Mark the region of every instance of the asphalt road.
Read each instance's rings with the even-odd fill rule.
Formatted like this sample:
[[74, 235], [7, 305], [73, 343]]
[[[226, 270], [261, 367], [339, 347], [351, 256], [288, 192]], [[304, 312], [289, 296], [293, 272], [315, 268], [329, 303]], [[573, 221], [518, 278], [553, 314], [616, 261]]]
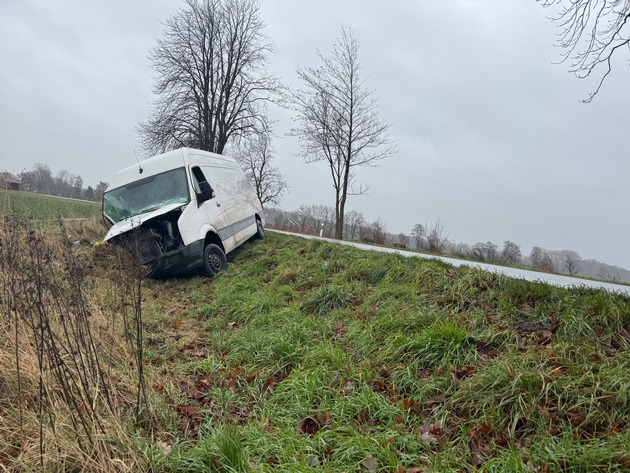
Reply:
[[509, 277], [516, 278], [563, 287], [586, 287], [599, 289], [603, 289], [630, 297], [630, 286], [626, 286], [612, 283], [596, 281], [534, 271], [458, 259], [402, 250], [369, 245], [361, 243], [331, 239], [276, 230], [268, 230], [275, 232], [300, 237], [307, 239], [318, 239], [333, 243], [351, 246], [365, 250], [399, 254], [406, 257], [416, 257], [440, 260], [451, 264], [454, 266], [466, 266], [479, 268], [483, 270], [504, 275]]

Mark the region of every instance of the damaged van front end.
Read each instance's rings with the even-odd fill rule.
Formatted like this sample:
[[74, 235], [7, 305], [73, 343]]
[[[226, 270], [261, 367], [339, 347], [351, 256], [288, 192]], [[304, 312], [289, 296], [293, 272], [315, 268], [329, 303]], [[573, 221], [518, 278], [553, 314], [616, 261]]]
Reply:
[[148, 213], [126, 219], [113, 225], [105, 237], [105, 241], [122, 247], [132, 254], [136, 255], [139, 262], [146, 266], [150, 275], [156, 277], [177, 275], [189, 273], [201, 266], [204, 240], [195, 241], [188, 245], [184, 244], [179, 228], [178, 221], [187, 205], [171, 204]]
[[185, 243], [179, 228], [179, 220], [191, 202], [191, 198], [184, 168], [178, 168], [137, 180], [107, 191], [103, 197], [103, 216], [112, 226], [105, 237], [104, 241], [121, 246], [137, 257], [140, 263], [146, 266], [152, 276], [160, 276], [184, 274], [200, 266], [203, 249], [203, 240]]

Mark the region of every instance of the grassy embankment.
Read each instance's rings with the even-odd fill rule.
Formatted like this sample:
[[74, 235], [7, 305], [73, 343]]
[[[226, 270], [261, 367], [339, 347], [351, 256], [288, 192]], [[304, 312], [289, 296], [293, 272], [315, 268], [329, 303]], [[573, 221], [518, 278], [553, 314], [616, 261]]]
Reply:
[[31, 193], [5, 190], [0, 188], [0, 213], [7, 215], [14, 215], [28, 219], [55, 219], [60, 217], [73, 218], [95, 218], [100, 216], [100, 203], [45, 196]]
[[[0, 465], [17, 472], [24, 463], [37, 471], [39, 458], [35, 441], [40, 423], [47, 441], [56, 441], [55, 448], [45, 448], [46, 469], [153, 471], [372, 471], [395, 472], [453, 471], [627, 471], [630, 467], [630, 299], [599, 290], [567, 289], [515, 280], [464, 267], [456, 268], [434, 261], [371, 253], [322, 242], [272, 234], [265, 241], [249, 243], [231, 255], [229, 268], [212, 281], [202, 277], [167, 281], [145, 281], [136, 287], [134, 278], [111, 270], [121, 258], [105, 247], [72, 246], [84, 270], [92, 331], [108, 383], [96, 380], [90, 417], [103, 426], [72, 429], [71, 414], [83, 409], [65, 405], [61, 395], [37, 412], [37, 356], [27, 354], [37, 348], [19, 339], [22, 368], [22, 430], [16, 429], [18, 414], [12, 396], [17, 396], [12, 318], [6, 317], [0, 350], [0, 386], [0, 423]], [[136, 413], [137, 366], [133, 362], [137, 334], [124, 315], [132, 319], [138, 306], [124, 297], [124, 288], [141, 287], [146, 398]], [[114, 399], [107, 408], [105, 384]], [[62, 267], [66, 280], [71, 281], [73, 272]], [[54, 379], [48, 385], [53, 400]], [[85, 439], [81, 449], [75, 439]]]

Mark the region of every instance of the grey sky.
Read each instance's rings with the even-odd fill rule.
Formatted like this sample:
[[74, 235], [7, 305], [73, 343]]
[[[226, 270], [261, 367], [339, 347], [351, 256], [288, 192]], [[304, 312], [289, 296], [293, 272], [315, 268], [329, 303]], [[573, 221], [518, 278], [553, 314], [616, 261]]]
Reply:
[[[383, 119], [392, 124], [391, 133], [399, 148], [398, 154], [375, 167], [359, 170], [358, 181], [370, 185], [369, 195], [350, 198], [348, 208], [361, 211], [370, 222], [380, 216], [387, 224], [388, 231], [409, 233], [414, 225], [442, 217], [453, 241], [468, 242], [513, 240], [527, 253], [534, 244], [549, 249], [575, 249], [581, 256], [630, 268], [628, 201], [630, 196], [626, 114], [630, 106], [627, 64], [621, 61], [592, 104], [579, 103], [596, 86], [593, 81], [579, 81], [567, 72], [567, 64], [555, 65], [561, 52], [553, 46], [555, 27], [544, 17], [549, 13], [532, 0], [375, 1], [371, 0], [317, 1], [263, 0], [262, 13], [277, 54], [271, 58], [270, 70], [290, 86], [297, 86], [295, 68], [317, 65], [316, 49], [328, 54], [342, 24], [353, 28], [361, 44], [360, 57], [367, 83], [379, 97]], [[47, 163], [54, 172], [63, 169], [82, 176], [85, 185], [109, 180], [115, 171], [134, 162], [133, 150], [138, 141], [133, 127], [146, 116], [151, 102], [152, 71], [145, 54], [162, 32], [161, 22], [183, 4], [177, 0], [109, 0], [0, 0], [0, 169], [18, 172], [38, 162]], [[305, 165], [297, 156], [297, 138], [284, 136], [291, 127], [291, 113], [280, 109], [271, 109], [277, 121], [276, 162], [292, 189], [280, 206], [290, 211], [303, 203], [333, 205], [333, 192], [324, 163]]]

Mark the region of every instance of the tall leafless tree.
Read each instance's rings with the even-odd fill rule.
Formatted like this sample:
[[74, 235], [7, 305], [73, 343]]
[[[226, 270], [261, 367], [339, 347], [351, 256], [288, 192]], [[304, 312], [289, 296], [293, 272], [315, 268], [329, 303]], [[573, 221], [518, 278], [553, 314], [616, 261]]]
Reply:
[[340, 37], [334, 46], [330, 58], [318, 52], [321, 65], [317, 68], [298, 69], [298, 76], [305, 87], [293, 92], [293, 102], [298, 113], [297, 119], [298, 127], [291, 132], [301, 140], [302, 156], [307, 163], [325, 161], [329, 166], [335, 192], [335, 238], [343, 239], [345, 207], [348, 195], [365, 193], [364, 187], [352, 188], [355, 167], [372, 165], [396, 152], [389, 135], [390, 125], [382, 121], [378, 114], [378, 101], [373, 92], [365, 88], [365, 81], [360, 77], [359, 44], [351, 30], [342, 27]]
[[537, 246], [533, 246], [530, 253], [529, 260], [530, 265], [536, 270], [551, 273], [556, 271], [556, 267], [550, 254], [547, 250]]
[[489, 241], [485, 243], [481, 242], [474, 244], [471, 248], [471, 257], [477, 260], [482, 262], [495, 263], [499, 261], [499, 256], [500, 254], [497, 245]]
[[417, 224], [412, 228], [411, 234], [413, 238], [415, 249], [419, 250], [424, 248], [426, 241], [425, 236], [426, 238], [426, 233], [425, 226], [421, 224]]
[[274, 152], [271, 142], [271, 136], [269, 131], [264, 132], [252, 135], [241, 141], [233, 148], [232, 153], [243, 169], [254, 189], [260, 202], [263, 207], [267, 204], [278, 204], [281, 197], [289, 188], [281, 172], [271, 164]]
[[345, 227], [344, 238], [351, 240], [357, 240], [361, 239], [361, 235], [362, 231], [366, 224], [363, 214], [355, 210], [351, 210], [344, 216], [344, 223]]
[[380, 216], [366, 228], [366, 232], [367, 236], [364, 240], [365, 242], [383, 245], [386, 243], [387, 237], [388, 236], [386, 224]]
[[20, 175], [22, 182], [23, 189], [33, 192], [45, 194], [49, 194], [54, 187], [54, 180], [52, 172], [48, 165], [41, 163], [35, 163], [30, 171], [23, 171]]
[[591, 102], [594, 97], [600, 90], [606, 78], [612, 70], [612, 59], [622, 51], [630, 52], [630, 0], [536, 0], [546, 7], [557, 7], [557, 13], [552, 18], [558, 25], [560, 29], [557, 42], [559, 46], [565, 49], [562, 61], [570, 61], [570, 70], [580, 78], [585, 78], [595, 74], [602, 74], [595, 89], [583, 102]]
[[514, 265], [518, 264], [521, 260], [522, 256], [520, 247], [516, 243], [509, 241], [505, 241], [500, 256], [500, 263], [508, 265]]
[[221, 154], [229, 139], [264, 129], [264, 104], [271, 99], [278, 86], [277, 80], [266, 73], [268, 55], [274, 50], [263, 33], [264, 25], [260, 17], [260, 4], [258, 0], [185, 0], [186, 5], [166, 21], [163, 36], [148, 54], [157, 75], [154, 92], [157, 96], [151, 116], [138, 127], [143, 146], [148, 153], [152, 154], [183, 146], [189, 146]]
[[572, 276], [577, 274], [580, 270], [580, 263], [581, 259], [580, 255], [576, 252], [571, 250], [562, 250], [561, 252], [563, 260], [563, 268]]
[[435, 253], [443, 253], [448, 242], [448, 231], [444, 222], [438, 217], [432, 221], [429, 225], [426, 226], [426, 243], [428, 251]]

